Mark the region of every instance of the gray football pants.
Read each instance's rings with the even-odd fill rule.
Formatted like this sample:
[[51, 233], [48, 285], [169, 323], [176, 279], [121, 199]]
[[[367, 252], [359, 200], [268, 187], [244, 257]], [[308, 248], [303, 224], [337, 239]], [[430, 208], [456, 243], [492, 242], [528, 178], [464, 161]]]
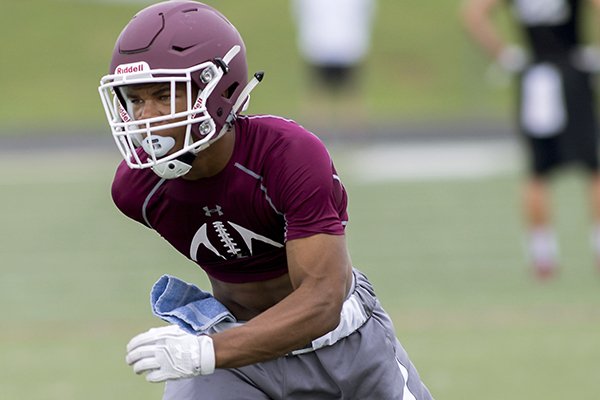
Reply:
[[234, 369], [218, 369], [211, 375], [167, 382], [163, 400], [323, 400], [327, 399], [362, 400], [430, 400], [431, 396], [395, 335], [392, 322], [375, 297], [371, 286], [364, 275], [355, 270], [356, 287], [362, 302], [372, 309], [371, 317], [354, 333], [332, 345], [307, 353], [283, 357], [270, 361]]

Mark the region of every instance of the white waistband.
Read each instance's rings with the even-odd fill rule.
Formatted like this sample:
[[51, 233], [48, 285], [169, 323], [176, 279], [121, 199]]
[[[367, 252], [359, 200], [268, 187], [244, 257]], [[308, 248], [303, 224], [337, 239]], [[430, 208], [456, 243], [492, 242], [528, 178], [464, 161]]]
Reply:
[[[297, 355], [311, 352], [323, 347], [330, 346], [353, 333], [365, 323], [370, 316], [366, 311], [356, 291], [356, 280], [353, 273], [352, 287], [349, 295], [343, 304], [340, 316], [340, 322], [335, 329], [322, 336], [315, 339], [307, 347], [293, 351], [288, 355]], [[239, 326], [243, 325], [243, 322], [221, 322], [208, 329], [208, 334], [216, 333]]]

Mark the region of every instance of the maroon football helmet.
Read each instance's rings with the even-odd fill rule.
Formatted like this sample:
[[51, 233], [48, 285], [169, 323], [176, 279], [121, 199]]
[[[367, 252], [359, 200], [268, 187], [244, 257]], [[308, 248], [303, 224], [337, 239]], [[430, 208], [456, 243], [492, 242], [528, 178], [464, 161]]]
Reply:
[[[150, 6], [137, 13], [125, 27], [116, 42], [110, 66], [110, 73], [101, 79], [99, 91], [114, 138], [125, 160], [131, 168], [151, 168], [161, 176], [169, 178], [183, 175], [190, 168], [184, 164], [182, 172], [178, 170], [183, 156], [188, 153], [195, 154], [207, 147], [226, 131], [239, 111], [248, 101], [249, 93], [262, 77], [261, 73], [248, 85], [247, 65], [245, 45], [238, 31], [221, 13], [207, 5], [193, 1], [167, 1]], [[171, 114], [146, 119], [134, 120], [126, 97], [120, 86], [148, 83], [169, 83], [172, 91]], [[161, 130], [186, 125], [187, 129], [184, 148], [172, 154], [164, 156], [173, 146], [154, 133]], [[187, 96], [187, 111], [175, 111], [174, 93], [175, 85], [186, 84]], [[134, 150], [141, 145], [148, 156], [147, 160]]]

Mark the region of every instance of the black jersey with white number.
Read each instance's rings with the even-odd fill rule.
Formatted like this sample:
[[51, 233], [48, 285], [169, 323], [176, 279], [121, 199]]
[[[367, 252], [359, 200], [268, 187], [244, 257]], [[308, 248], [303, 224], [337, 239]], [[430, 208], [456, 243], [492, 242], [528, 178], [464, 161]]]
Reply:
[[506, 0], [511, 7], [514, 15], [524, 34], [525, 43], [532, 57], [532, 61], [518, 76], [519, 89], [518, 94], [518, 119], [519, 131], [524, 135], [531, 154], [531, 171], [540, 175], [547, 174], [556, 167], [568, 163], [579, 163], [590, 170], [597, 171], [599, 167], [598, 148], [598, 126], [595, 102], [595, 96], [590, 75], [580, 62], [578, 49], [582, 46], [584, 0]]

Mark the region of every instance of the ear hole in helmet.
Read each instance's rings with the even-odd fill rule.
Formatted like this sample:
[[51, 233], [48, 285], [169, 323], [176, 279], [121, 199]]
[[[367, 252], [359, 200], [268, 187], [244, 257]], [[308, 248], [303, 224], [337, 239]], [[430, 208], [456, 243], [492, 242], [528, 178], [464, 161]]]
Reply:
[[230, 99], [233, 95], [239, 84], [238, 82], [235, 82], [229, 86], [222, 94], [222, 97], [226, 99]]

